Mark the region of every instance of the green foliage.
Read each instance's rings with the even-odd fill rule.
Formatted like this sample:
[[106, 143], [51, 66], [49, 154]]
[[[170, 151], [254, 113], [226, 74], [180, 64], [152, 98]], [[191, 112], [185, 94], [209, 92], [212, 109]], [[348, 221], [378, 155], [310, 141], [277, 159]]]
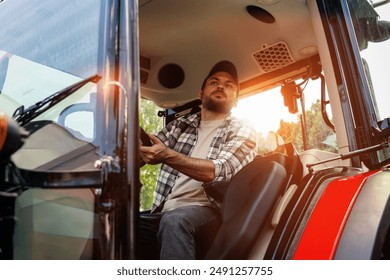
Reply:
[[[161, 165], [144, 165], [140, 171], [140, 178], [142, 185], [140, 196], [140, 206], [141, 210], [150, 209], [153, 201], [153, 197], [159, 171]], [[159, 109], [153, 102], [143, 99], [141, 99], [140, 106], [140, 123], [146, 132], [156, 134], [162, 129], [163, 125], [163, 118], [157, 116]]]
[[318, 101], [312, 105], [309, 111], [306, 111], [307, 132], [308, 148], [315, 148], [322, 147], [322, 143], [326, 138], [326, 137], [332, 133], [332, 130], [328, 127], [326, 125], [323, 121], [321, 111], [320, 100], [316, 100]]
[[[318, 100], [314, 103], [313, 103], [310, 109], [306, 111], [306, 120], [307, 142], [307, 148], [309, 149], [313, 148], [331, 151], [334, 151], [334, 148], [324, 145], [323, 143], [329, 136], [333, 134], [333, 131], [324, 123], [321, 112], [320, 100]], [[303, 151], [303, 144], [301, 124], [298, 118], [298, 122], [285, 122], [281, 119], [279, 130], [276, 132], [287, 142], [292, 142], [299, 152]]]
[[297, 121], [299, 122], [286, 122], [282, 120], [280, 120], [280, 126], [277, 132], [284, 140], [286, 144], [287, 143], [290, 142], [294, 144], [294, 145], [298, 151], [303, 151], [303, 142], [301, 130], [301, 126], [299, 120]]

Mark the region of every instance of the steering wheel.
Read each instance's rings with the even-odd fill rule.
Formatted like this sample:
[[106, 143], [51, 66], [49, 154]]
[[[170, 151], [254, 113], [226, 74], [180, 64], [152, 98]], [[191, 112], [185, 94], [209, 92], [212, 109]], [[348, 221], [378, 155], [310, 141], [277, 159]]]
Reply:
[[153, 144], [153, 143], [143, 128], [140, 125], [139, 129], [140, 127], [140, 138], [142, 145], [147, 146], [152, 146]]

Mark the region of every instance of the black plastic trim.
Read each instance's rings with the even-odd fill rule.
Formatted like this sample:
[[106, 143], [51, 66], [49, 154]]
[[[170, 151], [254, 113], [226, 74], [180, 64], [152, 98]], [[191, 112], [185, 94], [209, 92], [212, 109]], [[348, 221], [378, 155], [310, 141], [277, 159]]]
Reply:
[[389, 258], [388, 252], [383, 254], [382, 250], [386, 239], [390, 239], [387, 235], [390, 225], [390, 190], [389, 186], [390, 178], [390, 170], [386, 170], [370, 176], [365, 183], [356, 201], [350, 214], [337, 248], [335, 259], [360, 260], [376, 259]]

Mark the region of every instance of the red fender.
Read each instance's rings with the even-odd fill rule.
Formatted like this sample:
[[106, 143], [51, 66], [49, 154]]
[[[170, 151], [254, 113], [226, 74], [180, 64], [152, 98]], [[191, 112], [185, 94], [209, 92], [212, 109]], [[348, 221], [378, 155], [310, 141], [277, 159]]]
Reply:
[[367, 178], [379, 171], [372, 171], [365, 173], [356, 175], [352, 177], [338, 179], [333, 181], [327, 186], [316, 205], [309, 219], [303, 234], [299, 242], [293, 258], [297, 260], [329, 260], [333, 259], [336, 249], [351, 210]]

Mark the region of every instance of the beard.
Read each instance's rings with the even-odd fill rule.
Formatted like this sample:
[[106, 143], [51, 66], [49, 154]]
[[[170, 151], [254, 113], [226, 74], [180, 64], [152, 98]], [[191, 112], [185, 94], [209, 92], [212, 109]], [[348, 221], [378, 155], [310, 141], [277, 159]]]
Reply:
[[206, 97], [202, 97], [202, 106], [206, 109], [213, 112], [220, 113], [228, 113], [232, 110], [233, 104], [225, 99], [213, 98], [213, 94], [217, 92], [214, 92], [212, 93]]

